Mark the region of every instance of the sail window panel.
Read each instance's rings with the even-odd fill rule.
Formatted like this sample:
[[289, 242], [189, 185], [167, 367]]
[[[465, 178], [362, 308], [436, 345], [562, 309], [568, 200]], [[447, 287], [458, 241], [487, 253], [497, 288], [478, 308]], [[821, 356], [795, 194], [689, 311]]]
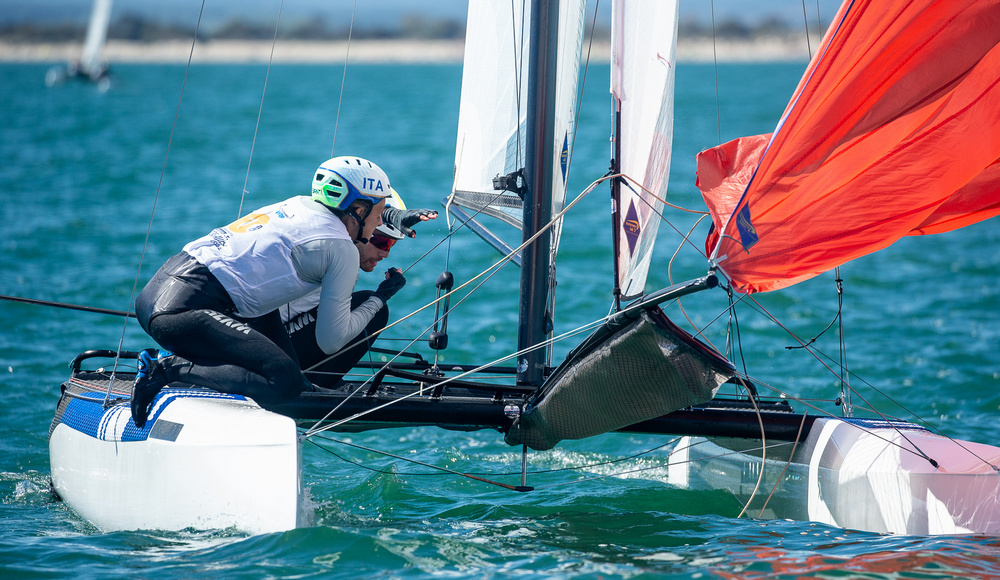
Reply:
[[522, 203], [520, 198], [512, 194], [496, 192], [487, 193], [463, 191], [454, 191], [450, 201], [461, 207], [471, 210], [475, 213], [481, 213], [502, 221], [516, 228], [521, 229]]

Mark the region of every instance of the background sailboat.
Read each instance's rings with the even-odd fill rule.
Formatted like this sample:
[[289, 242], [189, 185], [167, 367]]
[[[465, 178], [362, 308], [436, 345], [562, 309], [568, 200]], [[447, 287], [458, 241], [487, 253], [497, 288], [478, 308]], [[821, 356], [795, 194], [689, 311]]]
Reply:
[[94, 0], [84, 42], [79, 59], [62, 67], [53, 67], [46, 73], [46, 84], [50, 86], [73, 79], [82, 79], [96, 84], [101, 91], [107, 91], [110, 87], [110, 79], [107, 65], [102, 59], [102, 54], [107, 35], [114, 0]]

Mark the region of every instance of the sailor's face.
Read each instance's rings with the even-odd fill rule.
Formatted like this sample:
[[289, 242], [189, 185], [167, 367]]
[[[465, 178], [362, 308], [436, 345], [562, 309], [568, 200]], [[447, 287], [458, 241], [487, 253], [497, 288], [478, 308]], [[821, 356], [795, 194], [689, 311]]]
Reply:
[[359, 261], [360, 269], [365, 272], [372, 272], [378, 263], [383, 259], [388, 256], [389, 251], [380, 249], [370, 242], [365, 244], [357, 244], [359, 255]]
[[383, 198], [374, 206], [365, 221], [362, 237], [366, 238], [370, 238], [376, 228], [382, 224], [382, 212], [385, 208], [385, 201]]

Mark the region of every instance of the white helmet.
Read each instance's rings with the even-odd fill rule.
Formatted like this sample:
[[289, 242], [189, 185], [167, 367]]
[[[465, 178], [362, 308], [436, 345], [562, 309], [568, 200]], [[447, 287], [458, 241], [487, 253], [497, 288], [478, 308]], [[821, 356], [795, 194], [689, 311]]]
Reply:
[[343, 156], [330, 159], [320, 165], [315, 174], [312, 186], [312, 199], [317, 201], [333, 209], [347, 210], [354, 201], [360, 199], [375, 205], [381, 200], [389, 197], [391, 188], [388, 177], [382, 169], [370, 161], [356, 157]]

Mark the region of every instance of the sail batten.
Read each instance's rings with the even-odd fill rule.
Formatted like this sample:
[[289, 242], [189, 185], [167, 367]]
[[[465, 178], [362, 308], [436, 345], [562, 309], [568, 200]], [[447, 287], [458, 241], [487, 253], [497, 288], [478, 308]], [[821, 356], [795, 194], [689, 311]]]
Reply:
[[850, 2], [843, 5], [772, 134], [744, 137], [702, 152], [698, 157], [698, 185], [714, 218], [706, 249], [739, 292], [771, 291], [805, 280], [853, 259], [886, 247], [903, 236], [945, 232], [1000, 214], [1000, 169], [1000, 131], [995, 130], [1000, 102], [1000, 2], [918, 2]]

